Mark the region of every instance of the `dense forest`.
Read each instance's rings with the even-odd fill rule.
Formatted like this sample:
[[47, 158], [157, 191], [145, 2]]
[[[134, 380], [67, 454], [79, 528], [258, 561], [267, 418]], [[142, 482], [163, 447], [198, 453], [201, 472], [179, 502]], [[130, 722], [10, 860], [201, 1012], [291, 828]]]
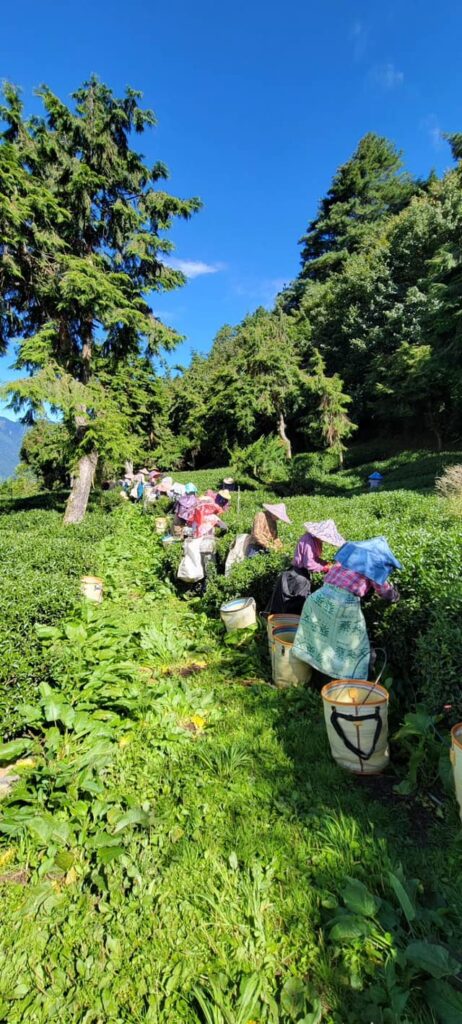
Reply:
[[426, 433], [437, 447], [454, 440], [461, 430], [462, 247], [462, 136], [454, 135], [448, 140], [457, 166], [440, 179], [417, 180], [404, 170], [401, 156], [389, 140], [368, 133], [361, 141], [351, 159], [337, 170], [330, 189], [301, 241], [301, 268], [298, 276], [278, 297], [273, 311], [259, 309], [236, 327], [224, 327], [217, 335], [209, 357], [195, 356], [186, 372], [165, 384], [170, 409], [159, 432], [159, 458], [167, 449], [171, 459], [225, 461], [235, 446], [251, 445], [261, 436], [279, 432], [289, 455], [291, 444], [299, 451], [319, 447], [332, 448], [339, 453], [355, 426], [365, 435]]
[[[202, 205], [198, 199], [180, 200], [163, 189], [167, 170], [161, 161], [150, 169], [130, 146], [132, 137], [155, 125], [154, 114], [139, 107], [139, 94], [129, 89], [122, 100], [93, 78], [77, 92], [71, 109], [45, 87], [40, 91], [45, 116], [26, 120], [17, 89], [6, 87], [0, 152], [0, 222], [2, 247], [0, 345], [18, 342], [17, 368], [29, 374], [6, 388], [14, 406], [31, 424], [21, 456], [47, 486], [63, 483], [73, 470], [74, 484], [66, 516], [71, 521], [82, 517], [93, 477], [120, 473], [126, 460], [138, 459], [172, 469], [228, 464], [245, 466], [270, 460], [273, 465], [297, 452], [327, 450], [341, 463], [348, 439], [395, 435], [408, 443], [416, 435], [439, 448], [460, 438], [462, 373], [462, 134], [447, 137], [455, 165], [442, 177], [414, 178], [404, 167], [402, 157], [391, 141], [371, 133], [362, 138], [352, 157], [340, 167], [301, 240], [300, 274], [279, 294], [272, 310], [258, 308], [237, 325], [221, 327], [207, 356], [194, 354], [189, 367], [170, 370], [162, 361], [162, 351], [174, 347], [179, 337], [155, 318], [149, 304], [149, 293], [183, 286], [185, 279], [164, 261], [173, 247], [167, 236], [174, 217], [189, 218]], [[43, 403], [49, 403], [61, 416], [58, 423], [47, 422]]]

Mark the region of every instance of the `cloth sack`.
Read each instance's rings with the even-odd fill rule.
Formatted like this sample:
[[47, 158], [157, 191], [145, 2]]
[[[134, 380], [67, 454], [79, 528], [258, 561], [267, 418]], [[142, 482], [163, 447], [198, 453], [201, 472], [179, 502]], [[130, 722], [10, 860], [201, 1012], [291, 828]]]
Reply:
[[184, 554], [177, 571], [177, 578], [185, 582], [194, 583], [204, 579], [204, 569], [201, 557], [201, 538], [185, 539], [183, 547]]
[[225, 564], [225, 576], [229, 575], [234, 565], [238, 564], [245, 560], [251, 537], [249, 533], [238, 534], [228, 553]]
[[308, 569], [292, 567], [279, 575], [272, 594], [263, 614], [267, 615], [274, 614], [286, 614], [301, 615], [304, 603], [311, 591], [311, 575]]

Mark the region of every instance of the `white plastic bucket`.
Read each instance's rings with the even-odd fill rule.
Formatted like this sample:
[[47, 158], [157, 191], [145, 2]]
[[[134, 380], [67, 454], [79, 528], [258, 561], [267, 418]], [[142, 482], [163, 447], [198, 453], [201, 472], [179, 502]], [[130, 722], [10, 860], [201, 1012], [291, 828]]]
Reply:
[[296, 657], [293, 651], [293, 645], [298, 626], [293, 626], [282, 626], [274, 629], [272, 633], [272, 672], [274, 685], [279, 688], [284, 688], [303, 685], [311, 680], [312, 670], [310, 665]]
[[357, 679], [333, 680], [325, 685], [321, 692], [323, 700], [325, 721], [332, 755], [340, 766], [356, 774], [378, 774], [387, 767], [389, 762], [388, 733], [388, 705], [389, 695], [386, 689], [379, 684]]
[[220, 615], [228, 632], [237, 629], [249, 627], [256, 624], [256, 604], [254, 598], [239, 598], [224, 604], [220, 607]]
[[103, 599], [103, 579], [93, 576], [85, 576], [81, 578], [81, 594], [87, 599], [96, 602], [101, 603]]
[[163, 517], [157, 517], [155, 520], [155, 530], [157, 534], [161, 535], [166, 533], [168, 527], [168, 523], [167, 518]]
[[453, 769], [456, 796], [459, 806], [461, 821], [462, 819], [462, 722], [454, 726], [451, 731], [451, 746], [450, 757]]

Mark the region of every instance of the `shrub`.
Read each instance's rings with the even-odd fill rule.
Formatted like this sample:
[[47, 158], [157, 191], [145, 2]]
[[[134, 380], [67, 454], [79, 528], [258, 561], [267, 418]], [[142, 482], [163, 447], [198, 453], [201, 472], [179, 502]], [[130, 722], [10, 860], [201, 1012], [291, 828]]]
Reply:
[[447, 498], [458, 497], [462, 497], [462, 463], [446, 467], [446, 468], [441, 476], [436, 479], [436, 489], [440, 495]]
[[462, 515], [462, 463], [446, 467], [442, 475], [436, 479], [436, 489], [439, 495], [449, 501], [452, 512], [458, 515]]
[[71, 528], [62, 526], [61, 514], [54, 510], [34, 509], [15, 512], [14, 507], [6, 514], [0, 515], [0, 557], [2, 568], [0, 604], [2, 608], [2, 634], [0, 638], [0, 717], [2, 721], [2, 733], [9, 734], [15, 729], [18, 706], [25, 701], [34, 699], [35, 690], [46, 674], [41, 648], [35, 632], [35, 622], [53, 624], [70, 611], [79, 599], [79, 582], [81, 574], [95, 570], [95, 544], [112, 530], [111, 517], [98, 510], [90, 511], [81, 525]]
[[291, 461], [289, 473], [289, 487], [293, 494], [315, 493], [321, 483], [330, 484], [327, 479], [328, 474], [338, 469], [338, 458], [334, 453], [317, 451], [318, 452], [301, 453], [295, 456]]
[[244, 448], [235, 448], [232, 454], [232, 471], [236, 477], [240, 479], [248, 477], [262, 483], [280, 483], [287, 480], [288, 472], [288, 462], [285, 448], [280, 438], [275, 436], [261, 436], [256, 442]]

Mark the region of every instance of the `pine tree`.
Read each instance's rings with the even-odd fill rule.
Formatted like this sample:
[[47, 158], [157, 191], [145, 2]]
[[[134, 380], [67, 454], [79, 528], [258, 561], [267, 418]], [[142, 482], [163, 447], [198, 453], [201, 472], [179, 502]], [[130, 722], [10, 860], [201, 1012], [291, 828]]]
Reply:
[[122, 457], [130, 427], [130, 410], [120, 400], [120, 387], [110, 388], [113, 375], [130, 374], [131, 360], [172, 347], [178, 338], [155, 318], [146, 298], [147, 292], [173, 289], [184, 283], [184, 276], [161, 261], [174, 246], [163, 234], [170, 228], [173, 217], [189, 218], [201, 205], [198, 199], [182, 200], [163, 190], [159, 183], [168, 176], [166, 166], [159, 162], [149, 168], [131, 145], [131, 136], [155, 125], [154, 113], [139, 106], [140, 93], [128, 88], [123, 98], [116, 98], [110, 89], [93, 77], [73, 95], [73, 107], [67, 106], [45, 86], [39, 90], [45, 116], [25, 120], [18, 90], [7, 85], [1, 115], [7, 127], [0, 138], [0, 245], [1, 343], [19, 340], [17, 365], [31, 375], [8, 387], [15, 407], [33, 414], [46, 401], [60, 411], [73, 439], [75, 470], [64, 522], [78, 522], [83, 518], [99, 456]]

